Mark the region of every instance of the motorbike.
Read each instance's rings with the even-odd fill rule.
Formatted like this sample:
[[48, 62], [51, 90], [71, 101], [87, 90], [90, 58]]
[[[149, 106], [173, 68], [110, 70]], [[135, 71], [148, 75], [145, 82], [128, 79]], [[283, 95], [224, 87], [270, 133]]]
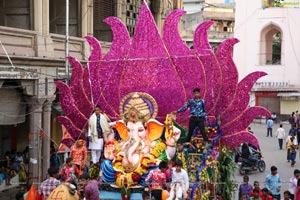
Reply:
[[254, 171], [264, 172], [266, 167], [265, 161], [263, 160], [262, 159], [262, 154], [259, 152], [257, 152], [253, 154], [254, 158], [255, 158], [259, 161], [255, 162], [251, 161], [247, 159], [240, 157], [238, 160], [239, 169], [239, 173], [242, 175], [248, 174], [249, 172]]

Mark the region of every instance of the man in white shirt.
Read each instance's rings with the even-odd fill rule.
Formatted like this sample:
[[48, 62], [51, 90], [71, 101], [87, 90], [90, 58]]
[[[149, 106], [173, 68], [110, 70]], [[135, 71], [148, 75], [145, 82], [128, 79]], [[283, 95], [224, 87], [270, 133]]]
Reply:
[[297, 185], [297, 182], [300, 176], [300, 170], [296, 169], [294, 171], [294, 176], [290, 178], [289, 189], [288, 189], [290, 193], [290, 198], [293, 199], [294, 199], [294, 197]]
[[182, 168], [183, 164], [182, 161], [178, 160], [177, 162], [176, 160], [176, 165], [173, 169], [172, 167], [172, 179], [170, 195], [168, 199], [166, 200], [173, 200], [175, 195], [175, 200], [184, 199], [186, 198], [188, 189], [189, 189], [189, 180], [187, 172], [183, 169]]
[[89, 127], [88, 131], [89, 143], [89, 149], [91, 150], [92, 160], [95, 165], [98, 161], [99, 162], [101, 155], [102, 150], [103, 152], [104, 139], [110, 132], [110, 128], [107, 117], [105, 115], [101, 114], [101, 110], [99, 106], [98, 105], [95, 107], [95, 111], [91, 116], [89, 120]]
[[283, 142], [284, 137], [285, 139], [285, 130], [281, 127], [283, 127], [281, 123], [280, 126], [277, 130], [276, 133], [276, 137], [277, 137], [279, 142], [279, 146], [280, 150], [282, 150]]

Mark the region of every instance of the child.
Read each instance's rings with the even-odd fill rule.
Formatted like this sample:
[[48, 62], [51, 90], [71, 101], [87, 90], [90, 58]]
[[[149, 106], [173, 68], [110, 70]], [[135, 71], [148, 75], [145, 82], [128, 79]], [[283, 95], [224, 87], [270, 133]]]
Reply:
[[62, 172], [62, 181], [68, 182], [73, 184], [75, 183], [76, 175], [77, 174], [78, 176], [79, 172], [79, 169], [74, 165], [73, 164], [73, 159], [71, 158], [67, 158], [66, 163], [67, 164], [63, 167]]

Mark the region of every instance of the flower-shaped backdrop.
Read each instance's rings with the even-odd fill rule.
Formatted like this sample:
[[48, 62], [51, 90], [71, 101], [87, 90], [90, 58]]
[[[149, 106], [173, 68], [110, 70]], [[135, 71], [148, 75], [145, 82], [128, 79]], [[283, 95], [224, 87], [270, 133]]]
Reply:
[[[110, 17], [104, 21], [111, 26], [114, 36], [111, 48], [106, 55], [102, 56], [100, 43], [93, 37], [89, 36], [85, 37], [92, 48], [87, 66], [83, 67], [78, 60], [72, 57], [68, 58], [72, 66], [72, 77], [69, 85], [57, 80], [56, 84], [60, 92], [60, 102], [65, 115], [56, 119], [63, 124], [71, 134], [74, 141], [84, 135], [82, 130], [87, 129], [87, 121], [93, 111], [93, 107], [98, 104], [112, 119], [120, 119], [119, 106], [120, 100], [127, 94], [131, 92], [144, 92], [153, 96], [158, 103], [158, 120], [163, 121], [166, 115], [182, 106], [192, 94], [193, 87], [201, 87], [201, 96], [205, 99], [208, 115], [221, 118], [222, 144], [231, 146], [235, 146], [245, 141], [258, 145], [257, 137], [245, 130], [255, 117], [262, 116], [270, 116], [269, 111], [262, 107], [248, 107], [251, 89], [258, 78], [267, 75], [263, 72], [253, 72], [238, 83], [238, 72], [232, 58], [232, 48], [239, 41], [234, 38], [225, 40], [214, 54], [208, 41], [207, 31], [213, 22], [205, 21], [196, 28], [194, 39], [194, 50], [189, 49], [187, 45], [183, 42], [178, 32], [178, 25], [180, 18], [186, 12], [182, 10], [174, 10], [166, 19], [161, 37], [151, 13], [146, 3], [143, 3], [135, 29], [134, 36], [131, 40], [125, 25], [118, 18]], [[188, 118], [188, 113], [177, 115], [178, 122], [186, 122]], [[61, 141], [69, 145], [72, 141]]]

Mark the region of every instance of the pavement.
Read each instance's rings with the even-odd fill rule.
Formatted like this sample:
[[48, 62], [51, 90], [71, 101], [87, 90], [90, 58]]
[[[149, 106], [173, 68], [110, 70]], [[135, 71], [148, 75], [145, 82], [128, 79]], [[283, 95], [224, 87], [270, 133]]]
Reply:
[[[249, 174], [249, 183], [253, 184], [254, 181], [259, 181], [261, 188], [263, 188], [266, 175], [270, 173], [270, 167], [274, 165], [278, 168], [278, 172], [281, 178], [282, 184], [281, 197], [283, 197], [283, 192], [288, 189], [289, 184], [289, 180], [292, 176], [295, 169], [300, 169], [299, 151], [297, 152], [296, 159], [296, 163], [294, 167], [291, 167], [291, 163], [287, 162], [287, 151], [285, 145], [285, 139], [284, 141], [283, 150], [280, 150], [279, 147], [278, 139], [275, 137], [277, 128], [279, 128], [279, 124], [275, 124], [273, 128], [273, 137], [266, 137], [267, 132], [266, 124], [251, 123], [251, 128], [255, 135], [258, 137], [262, 153], [263, 159], [266, 163], [266, 168], [265, 172], [261, 172], [257, 171]], [[234, 179], [239, 183], [242, 183], [243, 178], [239, 173], [237, 168]], [[291, 125], [287, 123], [283, 123], [283, 127], [286, 132], [286, 136], [287, 136]], [[234, 199], [238, 200], [237, 195], [237, 191]]]
[[[266, 175], [270, 173], [270, 168], [272, 165], [276, 166], [281, 177], [282, 183], [282, 193], [288, 189], [289, 180], [293, 173], [294, 169], [300, 169], [299, 150], [296, 157], [296, 163], [294, 167], [291, 167], [290, 163], [287, 162], [286, 157], [286, 151], [285, 144], [283, 150], [279, 149], [278, 139], [275, 137], [277, 128], [279, 127], [279, 124], [275, 124], [273, 128], [273, 137], [266, 137], [267, 131], [266, 124], [252, 123], [251, 126], [252, 130], [259, 140], [260, 146], [262, 151], [263, 159], [266, 163], [266, 170], [262, 173], [258, 171], [249, 173], [250, 182], [252, 185], [254, 181], [259, 181], [261, 187], [264, 187], [264, 183]], [[19, 189], [15, 188], [0, 193], [0, 200], [14, 200], [15, 196]], [[233, 178], [238, 184], [242, 183], [243, 177], [239, 173], [237, 168], [235, 175]], [[287, 135], [290, 127], [289, 123], [284, 123], [283, 126]], [[237, 195], [238, 192], [235, 192], [233, 200], [238, 200]]]

